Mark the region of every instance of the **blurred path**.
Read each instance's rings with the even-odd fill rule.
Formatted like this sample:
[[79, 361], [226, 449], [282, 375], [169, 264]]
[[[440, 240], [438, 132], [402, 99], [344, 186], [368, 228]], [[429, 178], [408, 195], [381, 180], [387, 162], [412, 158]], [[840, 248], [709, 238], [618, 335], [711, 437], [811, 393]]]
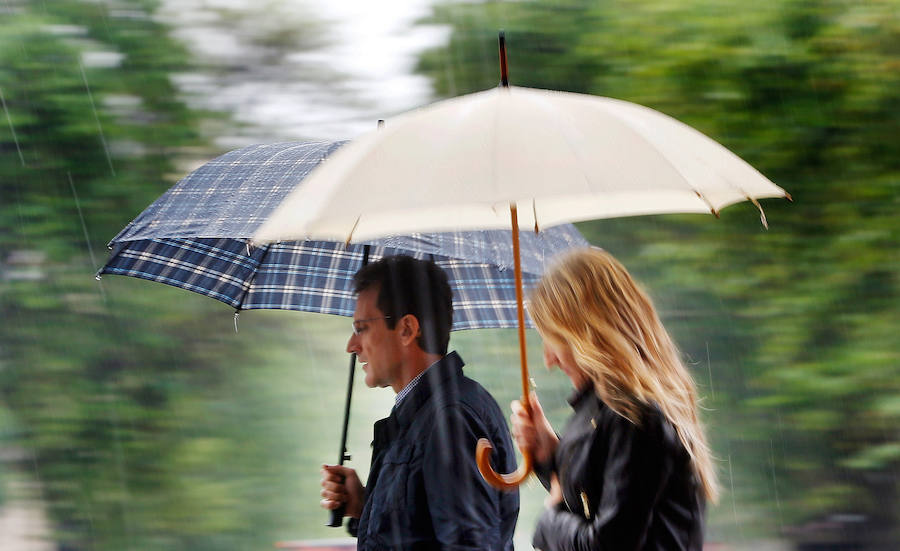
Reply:
[[38, 492], [34, 484], [29, 484], [19, 481], [8, 480], [5, 489], [7, 499], [4, 506], [0, 507], [0, 550], [7, 551], [53, 551], [57, 548], [50, 542], [50, 528], [47, 518], [40, 501], [35, 497]]

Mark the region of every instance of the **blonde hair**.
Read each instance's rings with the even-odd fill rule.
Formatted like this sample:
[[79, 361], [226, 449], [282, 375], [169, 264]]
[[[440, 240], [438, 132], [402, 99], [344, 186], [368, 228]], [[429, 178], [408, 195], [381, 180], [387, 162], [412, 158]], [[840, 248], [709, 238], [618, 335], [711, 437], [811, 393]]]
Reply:
[[600, 249], [590, 248], [568, 254], [540, 280], [530, 297], [529, 312], [542, 336], [570, 345], [577, 366], [593, 383], [595, 392], [612, 410], [639, 426], [641, 422], [640, 413], [644, 406], [655, 404], [674, 427], [691, 460], [694, 471], [705, 496], [714, 503], [718, 497], [718, 485], [710, 450], [697, 415], [697, 393], [691, 376], [681, 361], [678, 350], [660, 321], [650, 299], [615, 258]]

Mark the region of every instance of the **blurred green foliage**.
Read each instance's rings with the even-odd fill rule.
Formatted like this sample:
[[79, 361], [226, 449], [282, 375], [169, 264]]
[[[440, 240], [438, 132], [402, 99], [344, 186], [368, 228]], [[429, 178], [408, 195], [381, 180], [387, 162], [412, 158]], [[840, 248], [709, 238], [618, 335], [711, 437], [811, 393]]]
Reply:
[[192, 300], [168, 289], [94, 280], [93, 274], [106, 257], [106, 242], [172, 183], [186, 158], [214, 156], [199, 132], [200, 123], [212, 115], [189, 110], [181, 101], [170, 77], [193, 68], [186, 52], [153, 17], [154, 1], [105, 3], [60, 1], [44, 3], [6, 3], [0, 23], [0, 90], [3, 100], [0, 129], [0, 444], [0, 480], [8, 482], [25, 477], [37, 484], [54, 532], [48, 535], [64, 549], [242, 549], [271, 545], [273, 525], [281, 519], [270, 514], [271, 508], [289, 509], [295, 497], [285, 492], [260, 500], [260, 492], [282, 487], [283, 457], [295, 444], [284, 432], [260, 430], [266, 419], [287, 417], [282, 404], [229, 400], [256, 383], [241, 376], [251, 373], [263, 378], [266, 368], [243, 371], [234, 366], [255, 366], [262, 353], [234, 338], [230, 312], [197, 296]]
[[[449, 43], [420, 57], [419, 71], [431, 77], [440, 96], [452, 96], [496, 85], [496, 32], [506, 29], [512, 84], [607, 95], [641, 103], [676, 117], [720, 141], [794, 195], [794, 203], [765, 201], [770, 230], [762, 230], [756, 208], [744, 203], [712, 217], [670, 216], [598, 221], [581, 225], [589, 240], [614, 252], [648, 287], [696, 373], [721, 470], [724, 498], [710, 513], [710, 540], [752, 547], [757, 538], [782, 537], [802, 545], [817, 537], [869, 549], [893, 549], [897, 541], [900, 390], [898, 338], [898, 247], [900, 7], [896, 1], [785, 0], [753, 4], [721, 0], [558, 0], [439, 4], [426, 22], [449, 26]], [[59, 546], [68, 549], [267, 549], [275, 539], [336, 536], [318, 505], [318, 464], [335, 459], [346, 370], [346, 319], [258, 311], [244, 315], [237, 335], [228, 308], [199, 296], [127, 278], [91, 278], [105, 258], [105, 242], [185, 172], [184, 164], [216, 155], [201, 133], [213, 115], [186, 108], [170, 78], [194, 70], [196, 63], [153, 16], [157, 4], [151, 0], [58, 2], [5, 2], [0, 21], [0, 505], [20, 478], [36, 482]], [[517, 395], [515, 336], [502, 330], [454, 333], [453, 344], [503, 406]], [[366, 473], [372, 421], [390, 409], [390, 393], [365, 389], [357, 377], [350, 445], [356, 467]], [[530, 357], [544, 405], [558, 427], [567, 415], [565, 379], [539, 369], [540, 343], [530, 335]], [[526, 542], [542, 500], [540, 488], [525, 487], [519, 530]], [[843, 534], [810, 533], [811, 521], [836, 518]], [[300, 36], [270, 36], [265, 43], [304, 42]], [[847, 529], [847, 519], [863, 520], [864, 532]]]
[[443, 3], [426, 22], [450, 27], [449, 45], [425, 53], [418, 65], [444, 97], [491, 87], [498, 81], [495, 47], [498, 28], [506, 31], [511, 84], [612, 96], [652, 107], [686, 122], [729, 147], [793, 195], [794, 202], [764, 202], [771, 230], [762, 232], [752, 205], [731, 206], [719, 220], [680, 216], [592, 222], [581, 225], [591, 241], [614, 252], [643, 279], [655, 295], [702, 384], [726, 493], [721, 507], [713, 511], [712, 535], [732, 539], [753, 529], [808, 543], [807, 522], [852, 515], [864, 520], [864, 534], [844, 528], [843, 538], [862, 548], [893, 548], [900, 539], [897, 474], [900, 463], [900, 348], [897, 337], [900, 288], [898, 201], [900, 186], [900, 56], [900, 5], [895, 1], [790, 0], [751, 4], [726, 0], [562, 1]]

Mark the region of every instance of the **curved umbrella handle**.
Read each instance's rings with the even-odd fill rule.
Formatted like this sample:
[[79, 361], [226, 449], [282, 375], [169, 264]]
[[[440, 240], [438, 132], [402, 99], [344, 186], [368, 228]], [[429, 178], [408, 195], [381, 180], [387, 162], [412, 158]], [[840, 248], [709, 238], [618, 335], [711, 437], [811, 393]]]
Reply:
[[[519, 238], [519, 232], [516, 203], [510, 203], [514, 265], [518, 321], [518, 332], [520, 351], [521, 382], [523, 391], [522, 404], [525, 409], [530, 412], [526, 341], [525, 336], [525, 326]], [[490, 464], [490, 453], [493, 447], [489, 440], [481, 437], [476, 444], [476, 463], [483, 478], [491, 485], [500, 490], [511, 491], [523, 482], [532, 471], [532, 459], [529, 451], [522, 448], [523, 461], [517, 470], [508, 474], [499, 474], [494, 471]], [[505, 62], [505, 53], [501, 34], [501, 52]]]
[[532, 465], [531, 454], [522, 449], [523, 461], [516, 471], [508, 474], [500, 474], [495, 472], [490, 463], [490, 455], [493, 447], [489, 440], [485, 438], [478, 439], [476, 447], [476, 462], [480, 472], [485, 480], [492, 486], [500, 490], [509, 491], [516, 489], [532, 472]]

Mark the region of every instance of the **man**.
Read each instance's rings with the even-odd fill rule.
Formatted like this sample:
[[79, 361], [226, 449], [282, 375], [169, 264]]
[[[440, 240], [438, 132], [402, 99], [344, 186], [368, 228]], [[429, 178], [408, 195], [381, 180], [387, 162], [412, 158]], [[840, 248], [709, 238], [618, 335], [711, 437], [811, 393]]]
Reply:
[[368, 481], [364, 488], [353, 468], [323, 465], [322, 506], [330, 510], [346, 505], [345, 515], [351, 517], [348, 528], [358, 539], [358, 550], [478, 549], [510, 551], [519, 505], [517, 492], [501, 492], [486, 484], [476, 467], [474, 451], [478, 438], [487, 437], [494, 445], [493, 465], [501, 473], [516, 469], [513, 447], [505, 419], [497, 403], [482, 386], [462, 374], [463, 362], [456, 352], [447, 353], [452, 316], [452, 296], [446, 274], [433, 263], [404, 256], [387, 257], [360, 270], [354, 279], [357, 300], [348, 351], [358, 355], [368, 387], [390, 387], [398, 394], [390, 416], [375, 423], [373, 453]]

